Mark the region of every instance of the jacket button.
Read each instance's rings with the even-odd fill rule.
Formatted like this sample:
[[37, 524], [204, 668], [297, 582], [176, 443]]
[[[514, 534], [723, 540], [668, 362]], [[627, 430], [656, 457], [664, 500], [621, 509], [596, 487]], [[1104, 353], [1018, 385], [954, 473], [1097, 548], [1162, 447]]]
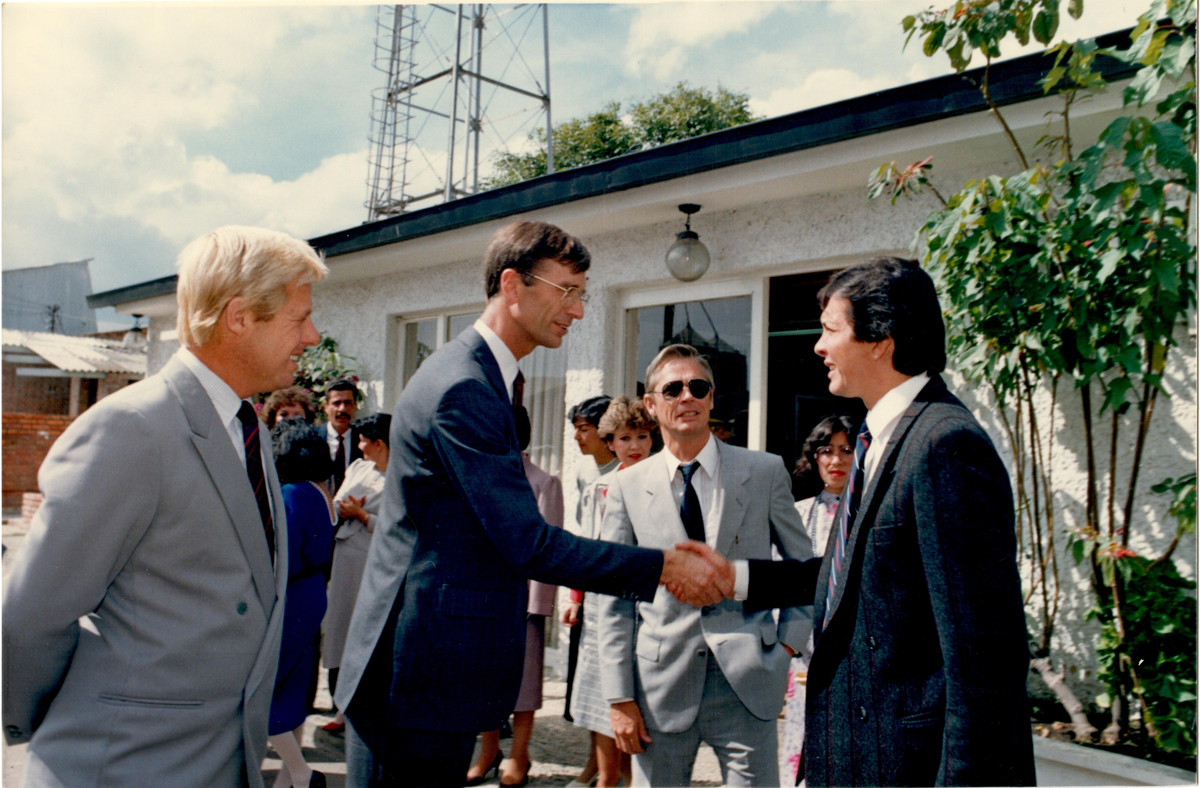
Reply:
[[702, 615], [707, 615], [711, 613], [716, 609], [716, 605], [706, 605], [701, 609]]
[[859, 719], [865, 721], [868, 717], [868, 710], [864, 707], [860, 706], [858, 712]]
[[869, 636], [868, 641], [869, 646], [872, 650], [876, 649], [878, 645], [877, 640], [873, 636]]
[[699, 649], [696, 654], [698, 658], [703, 658], [707, 657], [707, 650], [703, 649]]
[[239, 615], [245, 615], [248, 609], [248, 605], [244, 602], [240, 602], [237, 606], [236, 610]]

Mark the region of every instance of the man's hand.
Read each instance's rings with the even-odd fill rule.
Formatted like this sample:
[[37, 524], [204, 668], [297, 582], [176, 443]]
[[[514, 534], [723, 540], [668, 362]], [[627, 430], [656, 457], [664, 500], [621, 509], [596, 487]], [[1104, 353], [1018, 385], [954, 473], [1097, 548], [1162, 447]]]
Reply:
[[563, 626], [572, 627], [578, 623], [579, 617], [579, 612], [583, 603], [569, 601], [562, 611], [560, 620]]
[[643, 743], [647, 744], [652, 741], [645, 727], [643, 718], [635, 700], [611, 704], [610, 719], [611, 727], [614, 733], [617, 746], [620, 751], [631, 754], [644, 753]]
[[[686, 541], [676, 545], [676, 550], [702, 558], [714, 575], [709, 585], [698, 591], [684, 583], [667, 580], [659, 581], [665, 583], [668, 591], [681, 601], [698, 607], [719, 602], [723, 598], [733, 597], [736, 576], [733, 564], [721, 556], [705, 543], [694, 541]], [[663, 577], [667, 575], [665, 563]], [[721, 595], [714, 597], [713, 592]]]
[[[676, 550], [664, 551], [664, 563], [660, 581], [679, 601], [698, 607], [714, 604], [733, 594], [734, 574], [732, 566], [705, 545], [700, 545], [719, 561], [692, 546], [700, 543], [691, 542], [678, 545]], [[724, 571], [721, 563], [728, 565], [728, 571]]]

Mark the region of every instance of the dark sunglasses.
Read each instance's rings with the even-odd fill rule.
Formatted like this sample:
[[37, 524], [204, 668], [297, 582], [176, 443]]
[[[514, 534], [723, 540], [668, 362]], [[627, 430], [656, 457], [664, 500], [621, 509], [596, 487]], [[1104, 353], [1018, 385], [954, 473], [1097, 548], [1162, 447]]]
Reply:
[[[686, 386], [694, 398], [701, 399], [707, 396], [713, 387], [711, 383], [704, 379], [697, 378], [686, 382]], [[673, 401], [681, 395], [685, 385], [684, 381], [676, 380], [665, 385], [661, 390], [650, 392], [660, 394], [666, 401]]]

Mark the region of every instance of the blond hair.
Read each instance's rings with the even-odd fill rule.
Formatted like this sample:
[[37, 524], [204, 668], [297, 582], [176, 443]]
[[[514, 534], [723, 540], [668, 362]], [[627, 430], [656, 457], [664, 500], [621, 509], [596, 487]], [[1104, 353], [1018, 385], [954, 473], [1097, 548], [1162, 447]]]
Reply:
[[677, 360], [694, 359], [701, 368], [702, 373], [709, 383], [715, 387], [715, 383], [712, 369], [707, 359], [694, 347], [686, 344], [678, 343], [664, 346], [649, 364], [646, 371], [645, 387], [647, 392], [654, 391], [658, 381], [658, 376], [662, 367], [671, 361]]
[[179, 340], [184, 347], [203, 347], [215, 338], [218, 324], [226, 306], [234, 297], [241, 297], [257, 320], [267, 321], [274, 317], [286, 303], [286, 287], [293, 283], [300, 287], [324, 279], [329, 272], [320, 255], [307, 243], [280, 232], [254, 227], [226, 226], [205, 234], [188, 244], [179, 255], [176, 262], [179, 273], [176, 293], [178, 306], [177, 325]]
[[651, 431], [658, 426], [656, 421], [649, 413], [641, 400], [633, 400], [623, 395], [613, 399], [600, 420], [598, 426], [598, 432], [603, 440], [612, 440], [616, 432], [622, 428]]

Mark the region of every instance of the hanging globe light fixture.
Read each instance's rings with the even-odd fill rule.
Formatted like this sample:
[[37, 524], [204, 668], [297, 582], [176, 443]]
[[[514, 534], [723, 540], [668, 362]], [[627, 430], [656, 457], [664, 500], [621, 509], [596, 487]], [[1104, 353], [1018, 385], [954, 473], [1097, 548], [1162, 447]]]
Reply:
[[678, 280], [687, 282], [699, 279], [708, 270], [711, 260], [709, 252], [699, 238], [698, 234], [690, 229], [690, 216], [700, 210], [700, 204], [679, 204], [678, 209], [687, 216], [685, 230], [677, 234], [677, 239], [669, 249], [666, 255], [666, 265], [671, 274]]

